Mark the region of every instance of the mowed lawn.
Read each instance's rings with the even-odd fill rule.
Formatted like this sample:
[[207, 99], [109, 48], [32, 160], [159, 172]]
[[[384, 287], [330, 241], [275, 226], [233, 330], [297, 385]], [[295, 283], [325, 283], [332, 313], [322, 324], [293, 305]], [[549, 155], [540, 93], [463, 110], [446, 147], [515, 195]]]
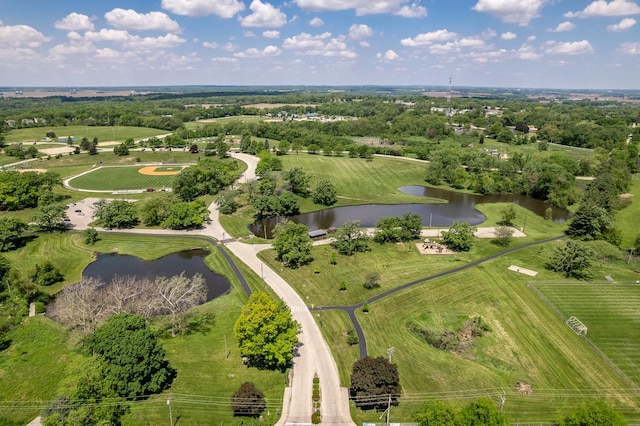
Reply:
[[636, 284], [581, 283], [569, 284], [549, 284], [541, 283], [536, 286], [566, 318], [576, 316], [588, 329], [588, 337], [628, 376], [637, 384], [640, 384], [640, 353], [637, 348], [640, 341], [640, 285]]
[[[525, 285], [530, 278], [506, 269], [512, 263], [539, 270], [545, 279], [548, 275], [537, 268], [545, 262], [546, 250], [531, 248], [443, 278], [425, 283], [371, 304], [369, 313], [356, 313], [367, 337], [369, 356], [387, 356], [387, 348], [394, 347], [393, 361], [398, 365], [404, 395], [398, 407], [392, 408], [393, 421], [410, 421], [413, 414], [425, 400], [440, 399], [462, 404], [482, 396], [488, 396], [498, 404], [503, 390], [506, 396], [504, 411], [511, 416], [511, 421], [551, 422], [568, 413], [580, 401], [591, 398], [603, 398], [632, 420], [640, 420], [640, 397], [620, 378]], [[409, 331], [408, 325], [426, 316], [435, 320], [452, 316], [482, 317], [493, 330], [485, 336], [474, 340], [469, 350], [462, 354], [435, 349]], [[354, 408], [352, 412], [356, 423], [378, 420], [379, 413], [364, 412]], [[589, 306], [596, 312], [601, 305], [595, 299]]]
[[117, 126], [68, 126], [52, 127], [41, 127], [12, 130], [6, 134], [6, 143], [39, 141], [45, 137], [47, 132], [53, 131], [60, 138], [71, 136], [73, 138], [77, 138], [74, 144], [78, 144], [84, 136], [91, 140], [96, 136], [99, 142], [114, 141], [124, 142], [127, 138], [132, 138], [136, 140], [169, 133], [169, 131], [160, 129], [154, 129], [143, 127]]
[[139, 173], [141, 166], [129, 166], [125, 167], [102, 167], [83, 175], [72, 179], [68, 184], [75, 188], [89, 190], [127, 190], [138, 189], [171, 187], [175, 175], [161, 176], [148, 175]]

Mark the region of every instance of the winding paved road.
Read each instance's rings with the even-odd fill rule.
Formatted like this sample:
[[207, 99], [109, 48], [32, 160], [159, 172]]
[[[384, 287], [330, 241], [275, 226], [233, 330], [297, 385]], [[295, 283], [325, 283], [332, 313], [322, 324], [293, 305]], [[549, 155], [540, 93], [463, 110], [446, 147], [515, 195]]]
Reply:
[[[301, 325], [300, 346], [292, 368], [290, 386], [285, 389], [282, 416], [277, 425], [294, 425], [311, 424], [313, 379], [316, 374], [319, 378], [321, 389], [321, 417], [324, 424], [339, 426], [355, 426], [350, 415], [348, 389], [341, 387], [337, 365], [309, 309], [299, 295], [281, 277], [258, 258], [257, 253], [272, 246], [270, 244], [254, 245], [240, 243], [229, 237], [219, 222], [219, 214], [216, 204], [209, 206], [211, 220], [203, 229], [191, 231], [175, 231], [150, 229], [118, 230], [113, 232], [143, 234], [177, 235], [201, 235], [213, 238], [224, 243], [229, 250], [259, 275], [290, 308], [294, 319]], [[71, 219], [73, 228], [77, 230], [85, 229], [92, 220], [92, 198], [68, 207], [68, 215]], [[232, 152], [232, 156], [248, 164], [248, 168], [242, 176], [243, 181], [255, 179], [255, 169], [259, 158], [250, 155]], [[97, 228], [100, 232], [110, 232], [103, 229]], [[80, 215], [75, 210], [81, 210]]]

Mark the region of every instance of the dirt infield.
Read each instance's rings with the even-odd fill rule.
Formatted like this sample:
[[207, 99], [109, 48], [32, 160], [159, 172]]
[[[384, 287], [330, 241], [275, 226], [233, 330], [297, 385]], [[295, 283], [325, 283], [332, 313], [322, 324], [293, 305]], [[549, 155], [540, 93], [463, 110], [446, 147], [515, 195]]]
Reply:
[[46, 173], [47, 171], [47, 169], [38, 168], [35, 168], [31, 169], [20, 169], [16, 171], [19, 171], [21, 173], [27, 172]]
[[[138, 173], [145, 175], [158, 176], [165, 176], [176, 175], [180, 173], [184, 167], [176, 165], [175, 170], [166, 170], [170, 167], [162, 166], [148, 166], [138, 169]], [[166, 169], [161, 171], [155, 170], [159, 168]]]

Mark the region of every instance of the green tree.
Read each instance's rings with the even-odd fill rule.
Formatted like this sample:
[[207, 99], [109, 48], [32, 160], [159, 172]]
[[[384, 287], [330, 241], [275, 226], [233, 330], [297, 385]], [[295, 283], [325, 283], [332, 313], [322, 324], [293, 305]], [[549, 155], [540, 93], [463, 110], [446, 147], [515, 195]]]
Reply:
[[122, 397], [138, 397], [158, 393], [169, 387], [176, 376], [176, 372], [165, 358], [165, 352], [144, 319], [140, 316], [125, 313], [113, 316], [84, 340], [83, 347], [87, 354], [95, 354], [102, 363], [101, 370], [103, 376], [109, 387]]
[[368, 356], [355, 362], [352, 369], [350, 390], [351, 398], [355, 403], [356, 407], [366, 410], [387, 408], [390, 397], [392, 405], [398, 405], [398, 398], [401, 392], [400, 380], [397, 366], [393, 364], [383, 357], [372, 358]]
[[501, 210], [501, 219], [498, 223], [499, 225], [508, 226], [513, 226], [513, 223], [516, 217], [516, 211], [513, 205], [511, 204], [510, 204]]
[[380, 217], [376, 223], [375, 228], [375, 234], [373, 238], [375, 242], [382, 244], [387, 243], [394, 243], [400, 241], [400, 232], [399, 221], [397, 217], [390, 216], [392, 217]]
[[204, 195], [214, 195], [224, 188], [232, 184], [239, 176], [237, 163], [234, 161], [225, 161], [214, 159], [206, 158], [196, 165], [191, 166], [185, 169], [173, 179], [173, 192], [177, 195], [184, 201], [193, 201], [198, 197]]
[[0, 252], [3, 252], [15, 249], [21, 240], [23, 230], [26, 228], [26, 224], [15, 217], [3, 216], [0, 219]]
[[282, 177], [288, 182], [287, 189], [293, 193], [302, 196], [307, 196], [309, 192], [308, 187], [311, 177], [300, 167], [293, 167], [282, 174]]
[[474, 232], [478, 230], [467, 222], [460, 222], [454, 221], [449, 230], [442, 232], [442, 240], [443, 244], [453, 251], [462, 252], [469, 251], [473, 245]]
[[622, 415], [611, 408], [605, 401], [599, 400], [595, 401], [586, 401], [582, 403], [569, 415], [558, 421], [558, 425], [563, 426], [625, 426], [627, 423]]
[[231, 407], [234, 413], [234, 416], [240, 416], [259, 417], [266, 407], [266, 403], [263, 392], [258, 389], [252, 382], [244, 382], [236, 392], [232, 396]]
[[329, 181], [324, 179], [320, 179], [312, 193], [312, 198], [314, 203], [327, 206], [331, 206], [337, 202], [337, 191], [334, 185]]
[[238, 341], [241, 355], [246, 358], [249, 366], [264, 369], [284, 371], [291, 366], [293, 358], [293, 349], [298, 343], [299, 324], [293, 319], [289, 310], [282, 301], [277, 302], [271, 299], [266, 292], [256, 292], [251, 295], [234, 325], [234, 335]]
[[63, 276], [57, 268], [56, 269], [51, 262], [47, 261], [42, 264], [36, 264], [34, 270], [29, 277], [31, 281], [35, 284], [39, 286], [48, 286], [53, 284], [64, 280]]
[[92, 245], [99, 241], [99, 235], [97, 231], [93, 227], [89, 227], [84, 231], [85, 243], [85, 244]]
[[124, 143], [121, 144], [116, 146], [113, 150], [114, 154], [118, 155], [119, 156], [125, 156], [129, 155], [129, 147]]
[[170, 208], [165, 219], [161, 223], [163, 227], [175, 230], [194, 229], [202, 227], [206, 216], [208, 218], [209, 213], [203, 200], [196, 200], [190, 203], [182, 201], [174, 203]]
[[278, 200], [279, 208], [278, 215], [291, 216], [296, 215], [300, 213], [300, 208], [298, 200], [296, 196], [292, 192], [288, 191], [284, 191], [278, 196]]
[[61, 204], [45, 204], [38, 208], [38, 210], [32, 218], [32, 222], [34, 222], [38, 230], [42, 232], [51, 232], [64, 230], [66, 227], [66, 223], [64, 220], [66, 217], [66, 207]]
[[334, 241], [330, 244], [341, 254], [350, 256], [358, 252], [364, 252], [369, 250], [368, 241], [369, 243], [370, 238], [365, 230], [360, 228], [360, 221], [346, 221], [341, 227], [337, 229], [333, 235]]
[[255, 171], [256, 175], [261, 177], [270, 172], [282, 170], [282, 160], [274, 156], [268, 151], [262, 151], [257, 155], [260, 159], [257, 166]]
[[97, 203], [93, 216], [95, 219], [99, 220], [104, 227], [113, 228], [133, 228], [139, 221], [137, 211], [132, 202], [121, 200], [116, 200], [108, 201], [104, 199], [100, 199]]
[[553, 250], [550, 256], [550, 260], [546, 267], [551, 270], [562, 273], [567, 277], [573, 277], [579, 279], [585, 279], [590, 278], [591, 274], [590, 269], [592, 260], [594, 256], [593, 251], [582, 242], [574, 240], [567, 240], [565, 244], [556, 245]]
[[503, 426], [507, 424], [507, 419], [506, 415], [500, 412], [493, 402], [493, 401], [488, 398], [481, 398], [476, 401], [472, 402], [461, 409], [458, 418], [458, 425], [463, 426]]
[[277, 254], [277, 260], [282, 261], [286, 267], [295, 268], [310, 263], [313, 259], [311, 255], [312, 245], [312, 241], [308, 233], [308, 228], [304, 225], [285, 220], [277, 225], [275, 229], [275, 238], [273, 246]]
[[572, 217], [566, 232], [570, 236], [586, 240], [601, 239], [613, 226], [613, 216], [604, 208], [588, 202], [582, 204]]
[[172, 206], [176, 201], [175, 197], [170, 193], [166, 193], [162, 197], [156, 198], [152, 198], [146, 201], [141, 205], [140, 212], [141, 219], [144, 225], [149, 226], [158, 226], [166, 219]]
[[232, 214], [239, 208], [239, 204], [236, 197], [241, 193], [236, 190], [226, 189], [228, 190], [223, 190], [218, 193], [215, 199], [216, 203], [218, 204], [220, 213], [225, 214]]
[[440, 400], [425, 402], [424, 404], [419, 412], [415, 414], [414, 419], [421, 426], [457, 426], [456, 411]]

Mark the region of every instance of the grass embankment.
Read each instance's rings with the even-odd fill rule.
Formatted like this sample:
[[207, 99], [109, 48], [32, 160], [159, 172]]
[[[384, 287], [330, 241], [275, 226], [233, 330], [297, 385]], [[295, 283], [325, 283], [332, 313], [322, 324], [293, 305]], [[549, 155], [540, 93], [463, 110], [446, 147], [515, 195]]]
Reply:
[[[629, 192], [633, 196], [629, 198], [630, 204], [626, 207], [618, 212], [615, 217], [615, 226], [621, 231], [622, 239], [622, 248], [627, 249], [633, 246], [635, 240], [640, 234], [639, 218], [640, 216], [640, 181], [638, 178], [631, 181]], [[640, 179], [640, 175], [637, 175]], [[640, 255], [640, 253], [635, 254]]]
[[[231, 292], [197, 308], [198, 312], [215, 314], [215, 324], [205, 333], [162, 340], [168, 359], [178, 371], [178, 376], [171, 389], [162, 394], [131, 405], [131, 410], [122, 423], [128, 425], [155, 425], [165, 421], [168, 415], [166, 400], [171, 397], [174, 421], [179, 417], [184, 424], [201, 425], [211, 424], [211, 419], [227, 424], [235, 421], [230, 406], [230, 396], [245, 381], [253, 381], [265, 394], [268, 403], [263, 424], [274, 424], [281, 409], [283, 390], [287, 382], [286, 374], [249, 369], [242, 363], [233, 333], [233, 325], [247, 298], [237, 279], [222, 256], [206, 242], [199, 239], [104, 234], [95, 246], [85, 246], [78, 235], [65, 234], [38, 238], [20, 251], [6, 253], [11, 256], [26, 257], [24, 249], [33, 254], [45, 248], [53, 251], [53, 239], [65, 242], [55, 246], [58, 253], [63, 254], [81, 270], [88, 262], [85, 258], [91, 251], [110, 252], [116, 247], [121, 254], [131, 254], [147, 260], [152, 260], [176, 251], [196, 247], [208, 247], [212, 252], [205, 260], [209, 268], [228, 277], [232, 284]], [[69, 367], [82, 362], [82, 357], [75, 352], [73, 336], [48, 318], [39, 317], [29, 319], [10, 334], [14, 344], [0, 355], [0, 400], [11, 401], [12, 406], [20, 405], [24, 408], [2, 410], [2, 416], [6, 416], [8, 424], [24, 424], [40, 413], [40, 409], [61, 392], [61, 388], [73, 380], [78, 371]], [[244, 265], [238, 265], [253, 290], [264, 289], [262, 281]], [[258, 424], [258, 420], [245, 420], [245, 424]]]
[[136, 140], [169, 133], [169, 131], [160, 129], [153, 129], [145, 127], [117, 126], [63, 126], [53, 127], [50, 126], [46, 127], [41, 127], [10, 130], [6, 135], [6, 143], [23, 142], [30, 142], [39, 141], [46, 136], [46, 133], [52, 131], [56, 133], [57, 137], [64, 138], [70, 137], [78, 139], [73, 143], [78, 144], [83, 137], [87, 137], [91, 142], [95, 136], [99, 142], [114, 141], [124, 142], [127, 138], [132, 138]]
[[[638, 420], [640, 416], [640, 401], [637, 395], [598, 358], [589, 347], [546, 307], [526, 285], [530, 277], [506, 270], [511, 263], [539, 271], [538, 279], [546, 279], [556, 275], [543, 269], [548, 248], [534, 247], [453, 275], [425, 283], [372, 304], [370, 313], [357, 312], [367, 338], [369, 354], [373, 356], [386, 356], [388, 347], [395, 347], [393, 361], [398, 364], [404, 395], [399, 406], [392, 408], [394, 421], [407, 421], [425, 399], [442, 399], [466, 404], [468, 400], [489, 395], [498, 404], [502, 390], [506, 392], [504, 411], [510, 414], [512, 421], [552, 421], [565, 414], [581, 400], [595, 397], [604, 398], [631, 419]], [[407, 329], [408, 325], [426, 316], [437, 318], [453, 315], [481, 316], [493, 330], [487, 335], [475, 340], [467, 350], [457, 354], [433, 348]], [[375, 421], [379, 415], [352, 409], [356, 422]]]

